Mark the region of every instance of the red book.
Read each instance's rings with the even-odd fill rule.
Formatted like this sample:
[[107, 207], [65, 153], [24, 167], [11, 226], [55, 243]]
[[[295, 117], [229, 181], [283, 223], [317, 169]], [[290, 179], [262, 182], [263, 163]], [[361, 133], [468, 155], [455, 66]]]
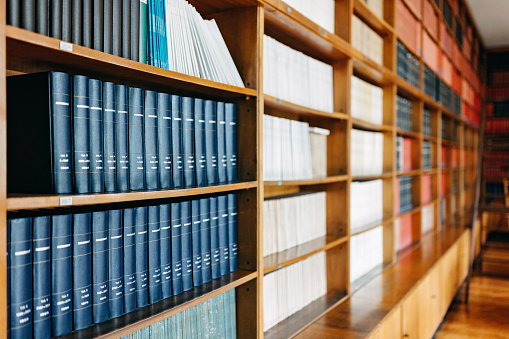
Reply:
[[396, 216], [399, 215], [400, 207], [400, 191], [399, 186], [400, 188], [400, 181], [398, 176], [395, 181], [395, 191], [394, 189], [395, 195], [395, 214]]
[[403, 138], [403, 156], [404, 154], [403, 161], [403, 171], [411, 171], [412, 169], [412, 140], [408, 138]]
[[454, 147], [451, 149], [452, 157], [452, 168], [457, 168], [457, 149], [458, 148]]
[[445, 196], [446, 188], [446, 177], [445, 173], [442, 173], [441, 176], [441, 187], [440, 194], [442, 197]]
[[447, 166], [447, 148], [445, 146], [441, 146], [441, 167], [444, 168]]
[[427, 174], [424, 174], [421, 178], [421, 196], [422, 204], [430, 203], [431, 199], [431, 175]]
[[399, 250], [405, 249], [406, 248], [412, 245], [412, 216], [411, 214], [407, 214], [399, 218]]

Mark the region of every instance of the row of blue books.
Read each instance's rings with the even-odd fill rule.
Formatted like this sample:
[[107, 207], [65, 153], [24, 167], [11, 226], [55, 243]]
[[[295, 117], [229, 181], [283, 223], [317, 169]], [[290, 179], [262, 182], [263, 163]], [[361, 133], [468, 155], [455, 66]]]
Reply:
[[36, 216], [16, 215], [8, 220], [8, 325], [11, 338], [47, 338], [63, 335], [119, 316], [193, 288], [237, 269], [237, 198], [236, 193], [194, 200], [112, 210], [80, 210], [73, 214], [55, 212], [50, 215]]
[[[9, 77], [8, 82], [8, 165], [8, 191], [15, 193], [87, 193], [118, 192], [165, 189], [220, 184], [237, 181], [237, 143], [236, 108], [235, 104], [167, 94], [93, 79], [80, 75], [71, 75], [59, 72], [47, 72]], [[30, 100], [25, 99], [30, 92]]]
[[413, 131], [412, 124], [413, 126], [412, 115], [412, 105], [411, 101], [398, 95], [396, 98], [397, 122], [397, 127], [408, 131]]

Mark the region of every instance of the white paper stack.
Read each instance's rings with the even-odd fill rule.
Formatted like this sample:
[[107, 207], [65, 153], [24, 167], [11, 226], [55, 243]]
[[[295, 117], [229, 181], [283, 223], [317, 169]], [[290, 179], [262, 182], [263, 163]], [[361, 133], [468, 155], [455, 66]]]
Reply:
[[356, 16], [353, 16], [352, 23], [352, 46], [367, 56], [372, 60], [381, 65], [383, 64], [383, 41], [382, 37], [373, 30], [360, 19]]
[[363, 228], [383, 221], [383, 181], [380, 179], [363, 182], [352, 182], [350, 186], [350, 224], [351, 234]]
[[350, 143], [351, 151], [351, 174], [354, 176], [364, 176], [381, 175], [383, 171], [383, 149], [384, 139], [382, 133], [372, 132], [352, 129], [351, 134], [351, 145]]
[[334, 0], [284, 0], [287, 4], [295, 9], [308, 18], [324, 28], [328, 31], [334, 33], [334, 15], [335, 11]]
[[268, 199], [264, 201], [263, 248], [263, 255], [265, 256], [285, 250], [326, 235], [326, 192], [318, 192], [316, 193], [305, 193], [277, 198]]
[[421, 234], [425, 234], [433, 230], [434, 224], [434, 206], [435, 205], [432, 204], [425, 206], [422, 208], [421, 215]]
[[333, 112], [333, 71], [332, 66], [314, 59], [279, 42], [268, 36], [264, 35], [263, 50], [263, 83], [264, 93], [282, 100], [310, 108], [327, 112]]
[[353, 282], [383, 263], [383, 227], [379, 226], [371, 230], [351, 237], [350, 244], [350, 282]]
[[352, 75], [351, 82], [351, 117], [376, 124], [381, 125], [383, 121], [383, 93], [382, 89]]
[[374, 14], [383, 19], [383, 0], [364, 0], [364, 1], [368, 6], [374, 13]]
[[265, 275], [263, 279], [263, 323], [264, 331], [268, 330], [277, 324], [303, 308], [327, 293], [327, 286], [326, 259], [324, 252], [321, 252], [294, 264]]
[[400, 233], [400, 219], [399, 217], [395, 219], [394, 224], [395, 243], [395, 248], [396, 252], [399, 252], [401, 248]]
[[312, 178], [323, 178], [327, 176], [327, 137], [330, 133], [330, 131], [325, 129], [314, 127], [310, 127], [310, 147], [312, 166]]

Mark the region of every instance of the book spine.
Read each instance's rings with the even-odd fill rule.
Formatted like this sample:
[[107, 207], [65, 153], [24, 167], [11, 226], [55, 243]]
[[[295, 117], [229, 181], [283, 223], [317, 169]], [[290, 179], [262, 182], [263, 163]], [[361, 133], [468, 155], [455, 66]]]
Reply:
[[218, 177], [219, 183], [223, 184], [227, 182], [227, 166], [226, 143], [226, 127], [225, 106], [225, 102], [217, 102], [217, 114], [216, 116], [217, 120], [216, 124], [217, 130], [217, 146], [218, 152], [217, 157], [217, 161]]
[[130, 0], [121, 0], [122, 6], [122, 26], [121, 24], [122, 29], [121, 34], [122, 34], [121, 55], [123, 58], [130, 59], [131, 45], [130, 47], [131, 41], [131, 17], [130, 13], [131, 9], [131, 5]]
[[185, 291], [190, 290], [193, 286], [192, 275], [193, 271], [192, 258], [192, 224], [191, 205], [191, 201], [182, 201], [181, 204], [181, 210], [182, 230], [181, 234], [182, 252], [182, 276], [183, 290]]
[[172, 283], [172, 273], [171, 242], [171, 210], [169, 204], [163, 204], [159, 206], [160, 235], [160, 258], [162, 299], [172, 296], [172, 291], [171, 287]]
[[83, 10], [84, 0], [73, 0], [71, 5], [72, 9], [72, 23], [73, 21], [71, 36], [71, 42], [78, 45], [83, 45], [83, 33], [82, 29], [84, 29], [84, 18], [83, 14], [84, 14]]
[[90, 169], [91, 165], [90, 146], [89, 138], [90, 130], [89, 88], [88, 83], [89, 79], [85, 76], [77, 75], [73, 77], [73, 140], [75, 184], [75, 193], [90, 193], [91, 186], [90, 183]]
[[49, 216], [33, 217], [33, 310], [33, 330], [34, 338], [41, 339], [51, 337], [51, 276], [51, 229]]
[[51, 115], [52, 127], [53, 153], [53, 184], [54, 192], [58, 194], [72, 193], [72, 181], [71, 160], [72, 154], [71, 147], [72, 143], [71, 138], [71, 113], [70, 78], [68, 74], [57, 72], [51, 72], [49, 76], [51, 84], [51, 103], [52, 111]]
[[36, 21], [35, 19], [36, 15], [35, 0], [20, 0], [21, 4], [21, 28], [31, 31], [35, 31], [36, 25]]
[[218, 212], [219, 220], [218, 231], [219, 237], [220, 259], [220, 275], [224, 275], [229, 273], [229, 247], [228, 240], [229, 242], [228, 233], [228, 200], [226, 195], [218, 196]]
[[109, 264], [109, 248], [108, 211], [97, 211], [92, 213], [92, 278], [93, 308], [92, 312], [93, 316], [93, 323], [96, 324], [103, 322], [109, 319]]
[[117, 190], [116, 179], [116, 157], [115, 128], [116, 130], [115, 121], [116, 110], [115, 103], [115, 84], [108, 82], [103, 82], [103, 137], [104, 153], [103, 157], [104, 177], [104, 192], [114, 192]]
[[90, 172], [91, 190], [92, 193], [100, 193], [104, 192], [104, 158], [103, 153], [104, 149], [103, 112], [103, 85], [102, 81], [91, 79], [89, 81], [89, 93], [90, 115], [90, 133], [89, 138], [91, 157], [91, 168]]
[[172, 125], [171, 102], [171, 98], [169, 94], [161, 93], [157, 93], [157, 118], [158, 120], [157, 125], [158, 147], [159, 183], [159, 187], [162, 189], [168, 189], [173, 187], [172, 166], [172, 150], [171, 139]]
[[140, 308], [148, 305], [148, 253], [147, 242], [148, 238], [147, 231], [147, 207], [136, 207], [135, 212], [136, 250], [136, 281], [137, 303], [137, 307]]
[[220, 258], [219, 235], [219, 222], [218, 197], [210, 197], [210, 228], [211, 250], [211, 278], [215, 279], [221, 276], [220, 271]]
[[237, 208], [237, 194], [233, 193], [227, 195], [228, 201], [228, 233], [229, 255], [229, 267], [231, 273], [237, 270]]
[[103, 51], [104, 29], [104, 0], [84, 0], [83, 10], [84, 14], [83, 39], [83, 46], [88, 48], [92, 48], [99, 51]]
[[72, 247], [73, 251], [73, 329], [76, 330], [82, 329], [92, 325], [92, 276], [91, 245], [91, 213], [76, 213], [73, 217], [73, 243]]
[[[57, 39], [62, 39], [62, 28], [63, 0], [50, 0], [50, 36]], [[19, 27], [19, 24], [14, 26]]]
[[123, 280], [123, 238], [122, 215], [122, 210], [110, 210], [108, 213], [109, 247], [109, 314], [110, 318], [114, 318], [123, 314], [124, 287]]
[[162, 293], [161, 286], [161, 254], [160, 235], [161, 233], [159, 216], [159, 205], [148, 206], [148, 275], [149, 297], [149, 303], [153, 304], [161, 300]]
[[129, 313], [137, 308], [136, 293], [136, 250], [135, 211], [131, 208], [123, 209], [123, 232], [124, 272], [124, 313]]
[[115, 122], [115, 138], [116, 160], [116, 179], [117, 191], [121, 192], [125, 192], [129, 190], [129, 154], [128, 131], [129, 112], [127, 87], [123, 85], [115, 85], [115, 101], [116, 105]]
[[187, 97], [182, 97], [181, 100], [182, 121], [183, 129], [182, 137], [183, 153], [184, 175], [184, 183], [185, 187], [192, 187], [196, 185], [195, 174], [195, 160], [194, 153], [195, 149], [194, 140], [194, 121], [193, 98]]
[[203, 283], [207, 282], [211, 280], [211, 245], [210, 228], [211, 222], [210, 215], [210, 202], [209, 198], [201, 198], [200, 201], [200, 228], [202, 267], [202, 281]]
[[145, 172], [144, 149], [144, 113], [143, 109], [144, 105], [144, 93], [143, 89], [137, 88], [129, 88], [129, 134], [128, 138], [129, 146], [129, 184], [130, 190], [141, 190], [145, 189]]
[[62, 25], [62, 35], [61, 39], [67, 42], [71, 42], [72, 38], [72, 24], [71, 26], [72, 18], [72, 9], [71, 1], [63, 1], [62, 8], [62, 15], [61, 19]]
[[15, 219], [9, 219], [7, 225], [7, 233], [9, 234], [8, 251], [9, 290], [7, 292], [10, 297], [10, 332], [11, 338], [27, 338], [32, 337], [33, 315], [32, 303], [33, 301], [32, 272], [32, 218], [17, 218]]
[[139, 31], [139, 50], [138, 61], [145, 64], [148, 64], [147, 55], [148, 41], [147, 43], [148, 35], [147, 31], [148, 25], [148, 7], [147, 0], [140, 0], [140, 19], [139, 24], [140, 22]]
[[173, 94], [171, 98], [172, 122], [172, 131], [171, 135], [172, 139], [172, 147], [173, 181], [173, 185], [175, 188], [182, 187], [184, 184], [183, 171], [184, 167], [183, 160], [183, 150], [182, 139], [183, 127], [181, 107], [181, 98]]
[[[112, 39], [111, 43], [112, 49], [111, 54], [118, 56], [122, 56], [122, 28], [123, 30], [122, 21], [122, 1], [118, 0], [112, 0], [112, 32], [111, 39]], [[106, 39], [105, 41], [105, 50], [106, 48]], [[105, 20], [106, 23], [106, 17]]]
[[131, 60], [135, 61], [139, 61], [139, 56], [140, 34], [140, 7], [141, 5], [140, 0], [130, 0], [130, 4], [131, 8], [130, 13], [130, 35], [131, 39], [130, 44], [130, 56]]
[[146, 189], [154, 190], [159, 188], [159, 174], [158, 172], [159, 168], [158, 139], [158, 125], [157, 94], [155, 91], [145, 91], [144, 116], [144, 155], [145, 169]]
[[19, 0], [9, 0], [11, 1], [7, 1], [7, 17], [6, 15], [7, 24], [16, 27], [20, 27], [21, 23], [20, 24], [21, 6]]
[[171, 249], [172, 271], [172, 279], [173, 295], [177, 295], [183, 291], [182, 278], [182, 251], [181, 234], [182, 230], [181, 207], [181, 203], [171, 203]]
[[[109, 54], [113, 54], [113, 0], [103, 0], [103, 12], [102, 19], [104, 27], [104, 32], [103, 37], [97, 36], [98, 40], [102, 38], [102, 47], [103, 45], [102, 51]], [[98, 15], [101, 14], [95, 11], [93, 11]], [[94, 35], [94, 39], [97, 37]]]
[[64, 335], [72, 331], [72, 240], [72, 214], [66, 215], [53, 215], [51, 219], [52, 227], [52, 239], [51, 243], [52, 261], [51, 277], [52, 295], [52, 323], [51, 328], [53, 337]]
[[219, 182], [218, 176], [217, 161], [218, 154], [217, 143], [216, 103], [216, 102], [210, 100], [206, 100], [204, 105], [205, 117], [206, 128], [205, 133], [206, 157], [207, 181], [209, 185], [218, 184]]
[[237, 114], [236, 105], [231, 103], [226, 103], [225, 108], [226, 132], [226, 144], [227, 176], [227, 182], [237, 182], [238, 178], [237, 171]]
[[206, 151], [205, 140], [205, 129], [204, 100], [196, 98], [194, 101], [194, 125], [195, 147], [194, 153], [195, 157], [196, 179], [196, 186], [202, 186], [207, 185]]
[[194, 286], [198, 286], [202, 284], [203, 281], [202, 276], [202, 256], [201, 233], [201, 221], [200, 200], [194, 200], [191, 202], [192, 218], [192, 270], [193, 282]]
[[[49, 0], [37, 0], [36, 21], [36, 32], [40, 34], [48, 36], [49, 34], [49, 12], [50, 14], [49, 7]], [[11, 2], [19, 2], [17, 1], [8, 1]]]

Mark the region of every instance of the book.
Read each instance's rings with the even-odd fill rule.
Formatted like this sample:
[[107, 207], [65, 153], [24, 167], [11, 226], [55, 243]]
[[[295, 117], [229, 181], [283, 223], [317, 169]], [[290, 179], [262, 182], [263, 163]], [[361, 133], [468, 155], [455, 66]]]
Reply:
[[136, 262], [137, 258], [136, 245], [136, 229], [135, 208], [125, 208], [123, 211], [123, 256], [124, 260], [123, 264], [124, 270], [123, 274], [124, 276], [124, 313], [129, 313], [137, 308], [137, 279]]
[[103, 142], [104, 152], [103, 156], [104, 180], [104, 192], [117, 192], [116, 174], [116, 167], [117, 163], [116, 154], [116, 119], [115, 88], [115, 84], [108, 82], [103, 82], [103, 138], [104, 136]]
[[219, 183], [223, 184], [227, 182], [227, 166], [226, 143], [226, 127], [225, 106], [225, 102], [217, 102], [216, 118], [217, 118], [216, 124], [217, 130], [217, 145], [218, 153], [217, 157], [218, 179]]
[[352, 176], [370, 176], [381, 175], [383, 172], [383, 161], [384, 139], [383, 133], [365, 131], [354, 129], [352, 129], [351, 134], [350, 150], [351, 172]]
[[186, 291], [193, 287], [192, 272], [193, 274], [193, 259], [192, 236], [192, 220], [191, 201], [182, 201], [181, 204], [181, 221], [182, 227], [181, 231], [182, 269], [182, 278], [183, 290]]
[[352, 182], [350, 186], [350, 227], [352, 232], [355, 232], [369, 226], [373, 226], [377, 223], [381, 223], [383, 220], [383, 181], [379, 179], [379, 180]]
[[109, 210], [108, 213], [109, 257], [108, 261], [109, 267], [109, 290], [108, 294], [109, 298], [109, 317], [114, 318], [123, 314], [124, 306], [124, 283], [123, 268], [124, 264], [123, 257], [123, 237], [122, 214], [122, 210]]
[[148, 20], [148, 7], [147, 0], [140, 0], [140, 10], [139, 40], [139, 56], [138, 54], [139, 59], [138, 61], [145, 64], [148, 64], [147, 56], [148, 40], [147, 32]]
[[161, 251], [160, 236], [161, 232], [160, 225], [160, 216], [159, 205], [147, 206], [148, 244], [148, 276], [149, 298], [149, 305], [157, 302], [162, 299], [161, 280]]
[[172, 125], [171, 102], [171, 95], [164, 93], [157, 93], [157, 129], [158, 143], [157, 147], [158, 151], [158, 157], [159, 187], [162, 189], [168, 189], [173, 187], [172, 164]]
[[[63, 15], [63, 0], [51, 0], [50, 5], [50, 14], [49, 18], [50, 26], [49, 33], [51, 37], [58, 39], [62, 39], [62, 21], [61, 19]], [[19, 27], [19, 23], [17, 26], [13, 21], [13, 25], [14, 25]], [[17, 6], [17, 10], [19, 11], [19, 6]], [[19, 20], [19, 17], [16, 19]]]
[[35, 216], [33, 219], [33, 239], [32, 243], [33, 253], [33, 328], [34, 338], [51, 338], [51, 222], [49, 216]]
[[71, 42], [78, 45], [83, 45], [83, 30], [84, 26], [83, 17], [83, 5], [84, 1], [80, 0], [73, 0], [69, 3], [71, 3], [72, 21], [73, 22], [71, 34], [72, 37]]
[[205, 120], [204, 107], [204, 100], [196, 98], [194, 100], [194, 135], [195, 139], [194, 143], [195, 147], [194, 151], [196, 174], [196, 186], [203, 186], [207, 184], [207, 172], [206, 141], [205, 130], [207, 125]]
[[203, 282], [202, 269], [203, 261], [202, 254], [201, 233], [201, 212], [200, 208], [201, 200], [191, 200], [191, 227], [192, 235], [191, 233], [192, 247], [192, 270], [193, 284], [195, 287], [201, 285]]
[[237, 170], [237, 147], [237, 105], [230, 103], [225, 103], [225, 114], [226, 129], [225, 131], [226, 155], [227, 167], [226, 165], [227, 182], [237, 182], [238, 175]]
[[352, 18], [352, 33], [351, 42], [353, 47], [375, 62], [381, 65], [383, 64], [383, 38], [379, 35], [365, 23], [355, 15]]
[[92, 215], [92, 294], [93, 306], [92, 310], [93, 318], [93, 323], [96, 324], [103, 322], [109, 319], [109, 244], [108, 211], [94, 211]]
[[183, 145], [183, 127], [181, 107], [181, 100], [180, 96], [172, 95], [171, 98], [172, 129], [171, 133], [172, 147], [173, 183], [173, 187], [178, 188], [184, 186], [184, 180]]
[[91, 193], [100, 193], [104, 192], [104, 184], [105, 180], [104, 175], [104, 164], [105, 160], [103, 152], [104, 152], [104, 132], [103, 95], [103, 82], [95, 79], [89, 79], [89, 88], [90, 122], [89, 120], [90, 131], [89, 135], [90, 153], [91, 160], [90, 165], [90, 177]]
[[62, 36], [61, 40], [68, 42], [71, 42], [72, 23], [71, 12], [71, 1], [63, 1], [62, 4], [62, 15], [60, 19], [62, 23]]
[[81, 75], [76, 75], [72, 77], [72, 94], [73, 92], [72, 109], [73, 161], [74, 167], [74, 189], [76, 193], [91, 193], [91, 182], [90, 178], [91, 166], [90, 133], [90, 114], [89, 91], [89, 78]]
[[351, 237], [350, 252], [350, 282], [352, 283], [365, 275], [377, 267], [381, 267], [383, 263], [383, 226], [379, 226], [365, 232], [355, 235]]
[[220, 268], [220, 276], [224, 275], [230, 272], [229, 257], [229, 248], [228, 225], [228, 199], [226, 195], [222, 195], [217, 197], [218, 203], [218, 215], [219, 219], [218, 224], [219, 244], [220, 252], [220, 260], [219, 264]]
[[[286, 3], [305, 16], [325, 29], [330, 32], [334, 32], [334, 19], [335, 17], [334, 12], [335, 4], [333, 0], [317, 0], [309, 1], [291, 0], [287, 0]], [[380, 4], [383, 0], [379, 0]]]
[[171, 215], [171, 208], [170, 204], [163, 204], [159, 206], [160, 234], [160, 244], [161, 254], [160, 258], [161, 272], [161, 281], [162, 299], [172, 296], [172, 254]]
[[88, 23], [87, 27], [84, 27], [84, 46], [90, 48], [100, 51], [104, 51], [105, 22], [104, 9], [105, 4], [109, 1], [93, 0], [86, 0], [88, 10], [85, 10], [85, 12], [88, 17]]
[[211, 280], [211, 232], [210, 228], [211, 224], [210, 211], [210, 198], [201, 198], [200, 201], [200, 239], [201, 243], [202, 271], [202, 281], [203, 283], [207, 282]]
[[231, 193], [227, 195], [228, 215], [228, 235], [229, 257], [229, 271], [232, 272], [236, 271], [238, 266], [237, 259], [237, 197], [237, 193]]
[[[419, 87], [419, 83], [420, 63], [418, 57], [411, 53], [405, 46], [405, 45], [398, 40], [397, 43], [397, 75], [405, 80], [415, 87]], [[425, 68], [425, 73], [424, 90], [426, 93], [426, 65]]]
[[144, 151], [143, 149], [145, 166], [145, 189], [154, 190], [159, 188], [159, 168], [158, 137], [158, 120], [157, 100], [158, 96], [155, 91], [145, 91], [144, 114]]
[[130, 15], [131, 9], [131, 0], [120, 0], [122, 1], [116, 0], [121, 3], [122, 10], [121, 27], [121, 52], [120, 56], [127, 59], [131, 59], [131, 13]]
[[220, 271], [220, 261], [219, 224], [219, 216], [218, 201], [218, 197], [210, 197], [210, 228], [211, 250], [211, 278], [215, 279], [221, 276]]
[[210, 100], [205, 100], [204, 106], [205, 118], [205, 144], [207, 177], [207, 181], [209, 185], [211, 185], [219, 183], [218, 172], [218, 161], [217, 138], [217, 116], [216, 109], [217, 111], [217, 106], [215, 102]]
[[355, 76], [351, 76], [351, 111], [352, 117], [358, 119], [380, 125], [383, 123], [383, 92], [381, 88], [365, 81]]
[[196, 178], [195, 144], [194, 127], [194, 109], [193, 105], [194, 101], [193, 98], [187, 97], [181, 97], [182, 127], [182, 148], [183, 158], [182, 156], [184, 175], [184, 187], [194, 187], [196, 184]]
[[182, 230], [181, 209], [181, 203], [171, 203], [171, 249], [172, 271], [172, 281], [173, 295], [177, 295], [183, 291], [182, 278], [182, 249], [181, 234]]
[[140, 61], [140, 30], [141, 18], [140, 13], [142, 1], [138, 0], [130, 0], [130, 44], [129, 42], [130, 48], [130, 59], [134, 61]]
[[91, 215], [89, 211], [84, 213], [77, 213], [73, 214], [73, 236], [72, 249], [73, 255], [72, 259], [73, 303], [73, 330], [79, 330], [92, 325], [92, 269], [91, 224]]
[[116, 160], [116, 176], [117, 190], [120, 192], [125, 192], [129, 190], [130, 177], [129, 174], [130, 163], [129, 152], [129, 123], [128, 88], [123, 85], [115, 85], [115, 101], [116, 105], [115, 124], [115, 138]]
[[[104, 30], [103, 43], [103, 47], [102, 51], [109, 54], [113, 54], [113, 42], [114, 20], [116, 24], [118, 22], [118, 18], [114, 18], [113, 10], [114, 4], [114, 0], [104, 0], [103, 12]], [[116, 7], [114, 8], [116, 9], [118, 8], [117, 3], [119, 2], [115, 2]]]
[[145, 142], [144, 125], [144, 90], [139, 88], [129, 88], [129, 124], [128, 128], [129, 162], [129, 189], [133, 191], [146, 189], [145, 180], [145, 171], [146, 165], [144, 157]]
[[137, 309], [148, 305], [148, 239], [147, 210], [147, 206], [135, 207], [135, 229], [136, 233], [135, 237], [136, 243], [136, 259], [135, 263], [136, 271], [136, 283], [137, 305]]

